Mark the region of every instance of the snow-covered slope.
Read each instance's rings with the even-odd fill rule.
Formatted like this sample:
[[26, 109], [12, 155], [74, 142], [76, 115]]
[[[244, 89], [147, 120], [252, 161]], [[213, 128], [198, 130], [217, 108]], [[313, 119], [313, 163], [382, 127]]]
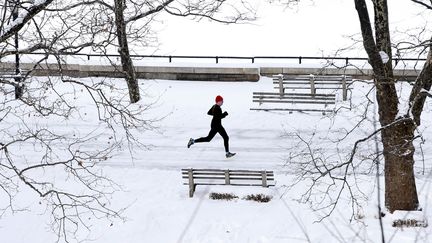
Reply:
[[[354, 87], [352, 104], [339, 102], [336, 107], [345, 106], [353, 109], [341, 109], [338, 115], [313, 113], [256, 112], [248, 109], [258, 105], [252, 103], [252, 91], [273, 91], [271, 79], [263, 78], [257, 83], [195, 82], [158, 80], [142, 82], [148, 101], [158, 100], [149, 114], [154, 117], [166, 117], [158, 123], [158, 131], [144, 133], [139, 139], [150, 148], [135, 151], [133, 160], [127, 151], [117, 153], [114, 157], [100, 164], [105, 174], [124, 188], [112, 196], [112, 208], [125, 208], [122, 214], [125, 220], [111, 222], [103, 219], [87, 218], [92, 226], [89, 231], [83, 229], [77, 235], [91, 242], [104, 243], [136, 243], [140, 242], [163, 243], [179, 242], [190, 243], [214, 243], [334, 242], [380, 242], [379, 222], [377, 218], [376, 181], [375, 175], [358, 175], [358, 186], [364, 190], [368, 199], [360, 200], [364, 209], [355, 212], [357, 220], [350, 221], [352, 212], [350, 203], [343, 197], [340, 204], [330, 217], [318, 222], [325, 212], [311, 210], [307, 204], [302, 204], [297, 201], [310, 185], [302, 182], [290, 188], [296, 176], [291, 174], [290, 164], [286, 164], [288, 157], [297, 151], [299, 143], [296, 133], [306, 138], [316, 137], [325, 151], [330, 152], [339, 149], [350, 149], [354, 140], [363, 137], [372, 131], [371, 121], [366, 122], [343, 144], [331, 143], [328, 139], [342, 137], [344, 129], [350, 130], [362, 117], [365, 101], [364, 96], [371, 88], [368, 84], [357, 82]], [[36, 195], [23, 189], [23, 193], [18, 197], [29, 210], [13, 214], [7, 213], [0, 218], [0, 242], [15, 243], [29, 242], [34, 243], [47, 243], [56, 241], [56, 235], [49, 230], [49, 218]], [[182, 183], [180, 168], [195, 168], [248, 169], [275, 170], [276, 186], [271, 188], [220, 186], [198, 186], [193, 198], [188, 198], [188, 187]], [[223, 95], [224, 101], [223, 110], [230, 114], [222, 122], [230, 137], [231, 151], [238, 154], [230, 159], [225, 159], [222, 138], [218, 135], [209, 143], [194, 144], [190, 149], [186, 147], [188, 139], [208, 135], [211, 117], [206, 114], [216, 95]], [[430, 191], [431, 145], [427, 142], [432, 133], [429, 128], [432, 105], [428, 102], [422, 128], [426, 142], [423, 146], [426, 162], [426, 173], [422, 176], [422, 162], [418, 160], [417, 167], [420, 202], [424, 210], [421, 214], [426, 217], [430, 216]], [[431, 242], [432, 228], [406, 228], [402, 230], [391, 227], [391, 216], [385, 216], [384, 221], [386, 239], [392, 242]], [[232, 201], [217, 201], [209, 199], [209, 192], [232, 192], [240, 198]], [[244, 195], [262, 193], [274, 197], [269, 203], [260, 203], [241, 200]], [[366, 153], [373, 148], [366, 146], [359, 151]], [[54, 121], [52, 126], [62, 126]]]

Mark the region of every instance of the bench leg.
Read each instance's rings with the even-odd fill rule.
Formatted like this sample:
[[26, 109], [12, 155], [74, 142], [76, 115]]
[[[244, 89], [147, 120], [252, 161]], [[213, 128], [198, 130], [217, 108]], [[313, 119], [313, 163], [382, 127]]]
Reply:
[[196, 186], [195, 184], [189, 184], [189, 197], [192, 198], [195, 190]]
[[192, 198], [195, 190], [196, 185], [195, 185], [193, 177], [193, 169], [191, 168], [189, 169], [188, 169], [189, 189], [189, 197]]
[[268, 187], [267, 182], [267, 176], [266, 171], [263, 171], [261, 172], [262, 176], [262, 186], [264, 187]]

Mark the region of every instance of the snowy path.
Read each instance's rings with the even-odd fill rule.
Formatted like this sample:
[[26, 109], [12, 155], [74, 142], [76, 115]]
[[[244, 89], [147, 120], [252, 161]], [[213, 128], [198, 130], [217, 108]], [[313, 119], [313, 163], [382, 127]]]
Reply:
[[[145, 156], [135, 159], [132, 164], [114, 159], [108, 162], [104, 165], [124, 167], [128, 165], [145, 168], [172, 169], [178, 170], [191, 167], [196, 168], [237, 168], [278, 170], [283, 163], [285, 148], [279, 144], [282, 142], [289, 142], [279, 136], [280, 131], [268, 130], [232, 129], [228, 130], [230, 137], [231, 151], [238, 153], [235, 157], [228, 159], [225, 158], [222, 138], [218, 135], [209, 143], [194, 144], [189, 150], [186, 146], [189, 136], [194, 134], [192, 132], [178, 131], [178, 128], [173, 128], [177, 133], [166, 134], [149, 138], [153, 146], [149, 151], [145, 151]], [[204, 136], [205, 133], [200, 133]]]
[[[284, 135], [293, 131], [295, 125], [289, 119], [295, 115], [287, 115], [287, 113], [275, 113], [250, 111], [249, 108], [257, 105], [252, 103], [252, 92], [258, 90], [271, 90], [273, 86], [270, 78], [257, 83], [188, 82], [156, 81], [148, 86], [152, 87], [147, 91], [152, 97], [162, 97], [163, 103], [158, 104], [158, 111], [161, 116], [170, 113], [162, 122], [166, 125], [157, 133], [149, 133], [143, 134], [141, 139], [144, 144], [151, 144], [151, 149], [147, 151], [141, 151], [132, 162], [127, 154], [109, 161], [104, 165], [111, 166], [133, 166], [145, 168], [171, 169], [176, 170], [189, 167], [220, 168], [234, 168], [280, 170], [284, 162], [287, 147], [292, 147], [290, 139]], [[189, 150], [186, 146], [188, 139], [206, 136], [210, 129], [210, 123], [211, 117], [206, 114], [208, 109], [214, 104], [214, 97], [219, 94], [223, 95], [225, 102], [221, 109], [229, 111], [229, 115], [223, 120], [223, 124], [230, 138], [230, 151], [238, 153], [233, 159], [226, 159], [224, 155], [223, 141], [219, 134], [209, 143], [194, 144]], [[313, 125], [313, 120], [321, 119], [321, 114], [305, 115], [306, 122], [301, 132], [305, 134], [313, 132], [306, 127]], [[198, 92], [194, 85], [198, 85], [201, 87]]]

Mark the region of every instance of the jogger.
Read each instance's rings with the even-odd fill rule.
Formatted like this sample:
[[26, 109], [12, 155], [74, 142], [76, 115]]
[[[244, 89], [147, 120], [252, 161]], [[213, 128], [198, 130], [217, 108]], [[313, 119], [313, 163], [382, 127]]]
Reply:
[[195, 143], [206, 142], [210, 142], [214, 137], [218, 132], [222, 137], [224, 141], [224, 145], [227, 158], [231, 157], [235, 155], [235, 153], [233, 153], [229, 152], [229, 137], [224, 128], [222, 125], [221, 120], [227, 116], [228, 114], [226, 111], [222, 113], [222, 111], [221, 107], [223, 104], [223, 99], [222, 97], [218, 95], [215, 100], [216, 104], [211, 107], [207, 114], [213, 116], [213, 118], [211, 122], [211, 129], [209, 133], [206, 137], [202, 137], [197, 139], [190, 138], [190, 139], [187, 146], [188, 148]]

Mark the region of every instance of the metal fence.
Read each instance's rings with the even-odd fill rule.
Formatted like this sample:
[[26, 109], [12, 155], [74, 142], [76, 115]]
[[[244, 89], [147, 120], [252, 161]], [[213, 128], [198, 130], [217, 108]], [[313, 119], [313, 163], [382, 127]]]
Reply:
[[[350, 61], [367, 61], [369, 58], [361, 57], [329, 57], [307, 56], [197, 56], [175, 55], [133, 55], [129, 55], [133, 58], [147, 58], [166, 59], [170, 63], [172, 63], [174, 59], [206, 59], [215, 60], [216, 65], [222, 60], [248, 60], [252, 63], [254, 63], [258, 60], [262, 59], [273, 60], [297, 60], [299, 64], [302, 64], [302, 61], [307, 60], [333, 60], [344, 61], [348, 65]], [[89, 61], [93, 57], [120, 57], [120, 54], [88, 54], [80, 53], [72, 54], [66, 53], [62, 53], [58, 55], [69, 56], [77, 56], [86, 57]], [[392, 58], [396, 65], [399, 61], [424, 61], [427, 59], [421, 58]], [[25, 55], [48, 55], [45, 53], [25, 53]]]

